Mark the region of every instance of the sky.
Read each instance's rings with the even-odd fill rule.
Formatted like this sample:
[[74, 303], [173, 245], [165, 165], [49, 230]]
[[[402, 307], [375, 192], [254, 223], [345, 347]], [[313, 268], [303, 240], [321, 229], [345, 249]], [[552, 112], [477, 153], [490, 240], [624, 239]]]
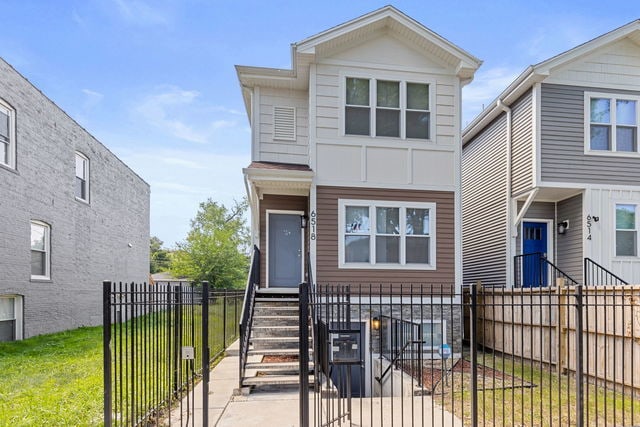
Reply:
[[[151, 185], [151, 234], [159, 237], [168, 248], [185, 239], [199, 204], [209, 198], [228, 206], [245, 195], [241, 169], [250, 163], [250, 131], [234, 64], [282, 68], [291, 68], [290, 44], [384, 6], [387, 1], [355, 0], [294, 1], [234, 0], [3, 0], [3, 35], [0, 39], [0, 55]], [[601, 2], [560, 0], [500, 1], [396, 1], [392, 5], [484, 62], [472, 83], [463, 89], [463, 126], [468, 123], [504, 89], [525, 68], [632, 21], [640, 18], [640, 3], [635, 0]]]

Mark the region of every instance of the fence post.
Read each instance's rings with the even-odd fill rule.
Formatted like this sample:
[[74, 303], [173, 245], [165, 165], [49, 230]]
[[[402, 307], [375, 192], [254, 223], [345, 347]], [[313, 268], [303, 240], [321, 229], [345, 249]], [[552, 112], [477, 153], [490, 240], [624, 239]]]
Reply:
[[478, 282], [471, 285], [470, 302], [470, 340], [471, 362], [471, 380], [472, 403], [471, 407], [472, 415], [471, 413], [472, 420], [471, 425], [476, 426], [478, 425], [478, 403], [477, 396], [478, 392], [477, 383], [477, 305], [477, 289], [481, 284]]
[[578, 285], [575, 287], [576, 291], [576, 370], [576, 426], [581, 427], [585, 424], [583, 418], [584, 406], [583, 381], [583, 290], [582, 285]]
[[209, 392], [210, 370], [210, 352], [208, 339], [209, 335], [209, 283], [205, 280], [202, 284], [202, 365], [202, 381], [203, 385], [202, 390], [202, 405], [203, 410], [202, 415], [202, 427], [208, 427], [208, 400]]
[[299, 399], [300, 403], [299, 412], [300, 420], [299, 427], [309, 427], [309, 361], [308, 357], [309, 351], [308, 335], [309, 325], [309, 309], [308, 305], [309, 301], [309, 287], [308, 283], [301, 283], [299, 286], [299, 371], [300, 393]]
[[174, 287], [174, 294], [173, 309], [171, 310], [173, 313], [173, 347], [172, 351], [173, 365], [173, 386], [174, 396], [178, 397], [178, 392], [182, 382], [180, 375], [181, 361], [182, 329], [182, 281], [179, 285]]
[[225, 287], [223, 297], [223, 349], [227, 349], [227, 290]]
[[104, 400], [104, 425], [108, 427], [112, 425], [112, 401], [111, 354], [110, 348], [111, 336], [111, 281], [103, 281], [103, 351], [104, 393], [103, 402]]
[[557, 343], [556, 347], [557, 351], [557, 374], [562, 375], [564, 371], [563, 365], [564, 367], [565, 360], [569, 360], [568, 353], [568, 349], [566, 344], [565, 335], [567, 332], [567, 326], [564, 324], [566, 320], [566, 314], [568, 301], [567, 300], [566, 279], [562, 278], [558, 278], [556, 281], [557, 300], [558, 306], [557, 325], [556, 329]]

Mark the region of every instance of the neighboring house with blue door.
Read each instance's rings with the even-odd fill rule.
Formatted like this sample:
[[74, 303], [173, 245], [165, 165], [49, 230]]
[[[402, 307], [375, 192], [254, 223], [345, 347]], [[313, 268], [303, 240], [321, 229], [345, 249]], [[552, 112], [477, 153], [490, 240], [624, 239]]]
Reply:
[[[460, 286], [462, 276], [461, 239], [460, 148], [461, 128], [460, 90], [471, 81], [481, 61], [389, 5], [292, 45], [292, 70], [236, 66], [252, 131], [252, 163], [244, 170], [251, 209], [253, 243], [262, 250], [261, 287], [296, 287], [304, 278], [307, 252], [317, 283], [372, 284], [419, 283]], [[308, 220], [308, 227], [301, 230], [301, 217]]]
[[629, 283], [640, 283], [639, 231], [640, 203], [640, 21], [634, 21], [566, 52], [528, 68], [500, 94], [498, 98], [466, 127], [463, 133], [463, 259], [465, 284], [480, 281], [485, 285], [510, 286], [542, 286], [550, 284], [559, 276], [581, 283], [596, 284], [620, 283], [610, 272]]

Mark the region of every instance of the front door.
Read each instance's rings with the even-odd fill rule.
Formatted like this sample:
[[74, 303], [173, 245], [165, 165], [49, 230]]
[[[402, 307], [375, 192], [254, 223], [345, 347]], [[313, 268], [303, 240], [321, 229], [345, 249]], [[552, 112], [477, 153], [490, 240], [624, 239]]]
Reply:
[[303, 280], [303, 236], [301, 226], [300, 214], [274, 213], [268, 213], [268, 287], [297, 287]]
[[546, 264], [540, 259], [547, 256], [547, 223], [533, 222], [523, 222], [523, 248], [522, 273], [523, 287], [536, 287], [548, 285], [548, 277]]

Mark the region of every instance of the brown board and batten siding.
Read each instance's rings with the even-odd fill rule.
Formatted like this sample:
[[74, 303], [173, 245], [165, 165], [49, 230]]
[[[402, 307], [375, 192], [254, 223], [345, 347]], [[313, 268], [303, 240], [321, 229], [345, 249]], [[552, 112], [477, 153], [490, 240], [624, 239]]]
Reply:
[[569, 226], [564, 235], [557, 235], [557, 253], [556, 257], [558, 267], [564, 272], [579, 283], [583, 283], [583, 238], [582, 234], [583, 230], [582, 225], [582, 193], [575, 196], [561, 201], [557, 203], [557, 221], [569, 220]]
[[485, 285], [506, 285], [506, 262], [507, 238], [506, 223], [507, 219], [506, 162], [506, 117], [503, 113], [472, 140], [464, 146], [462, 160], [462, 171], [463, 279], [464, 284], [480, 281]]
[[[265, 287], [267, 282], [266, 277], [267, 267], [266, 263], [267, 259], [267, 221], [266, 214], [267, 210], [298, 211], [308, 213], [308, 198], [304, 196], [276, 195], [266, 194], [260, 201], [260, 247], [261, 251], [260, 264], [260, 273], [261, 271], [260, 283], [261, 287]], [[305, 254], [308, 250], [308, 243], [306, 235], [305, 238]]]
[[543, 181], [552, 182], [570, 182], [627, 185], [640, 182], [640, 158], [636, 157], [597, 155], [585, 155], [585, 127], [584, 92], [596, 92], [640, 96], [640, 92], [553, 84], [542, 84], [541, 99], [541, 172]]
[[530, 90], [511, 106], [512, 110], [512, 144], [511, 159], [512, 195], [520, 194], [533, 188], [533, 152], [534, 148], [533, 139], [533, 122], [532, 99], [532, 91]]
[[[333, 284], [356, 285], [387, 285], [414, 284], [453, 285], [455, 281], [455, 236], [454, 229], [455, 221], [454, 192], [343, 187], [318, 186], [316, 196], [317, 211], [316, 272], [317, 284], [322, 285]], [[338, 199], [354, 199], [411, 202], [429, 202], [436, 203], [436, 270], [365, 269], [338, 268], [339, 259], [338, 248], [339, 231], [338, 226]], [[441, 288], [437, 287], [436, 292]]]

